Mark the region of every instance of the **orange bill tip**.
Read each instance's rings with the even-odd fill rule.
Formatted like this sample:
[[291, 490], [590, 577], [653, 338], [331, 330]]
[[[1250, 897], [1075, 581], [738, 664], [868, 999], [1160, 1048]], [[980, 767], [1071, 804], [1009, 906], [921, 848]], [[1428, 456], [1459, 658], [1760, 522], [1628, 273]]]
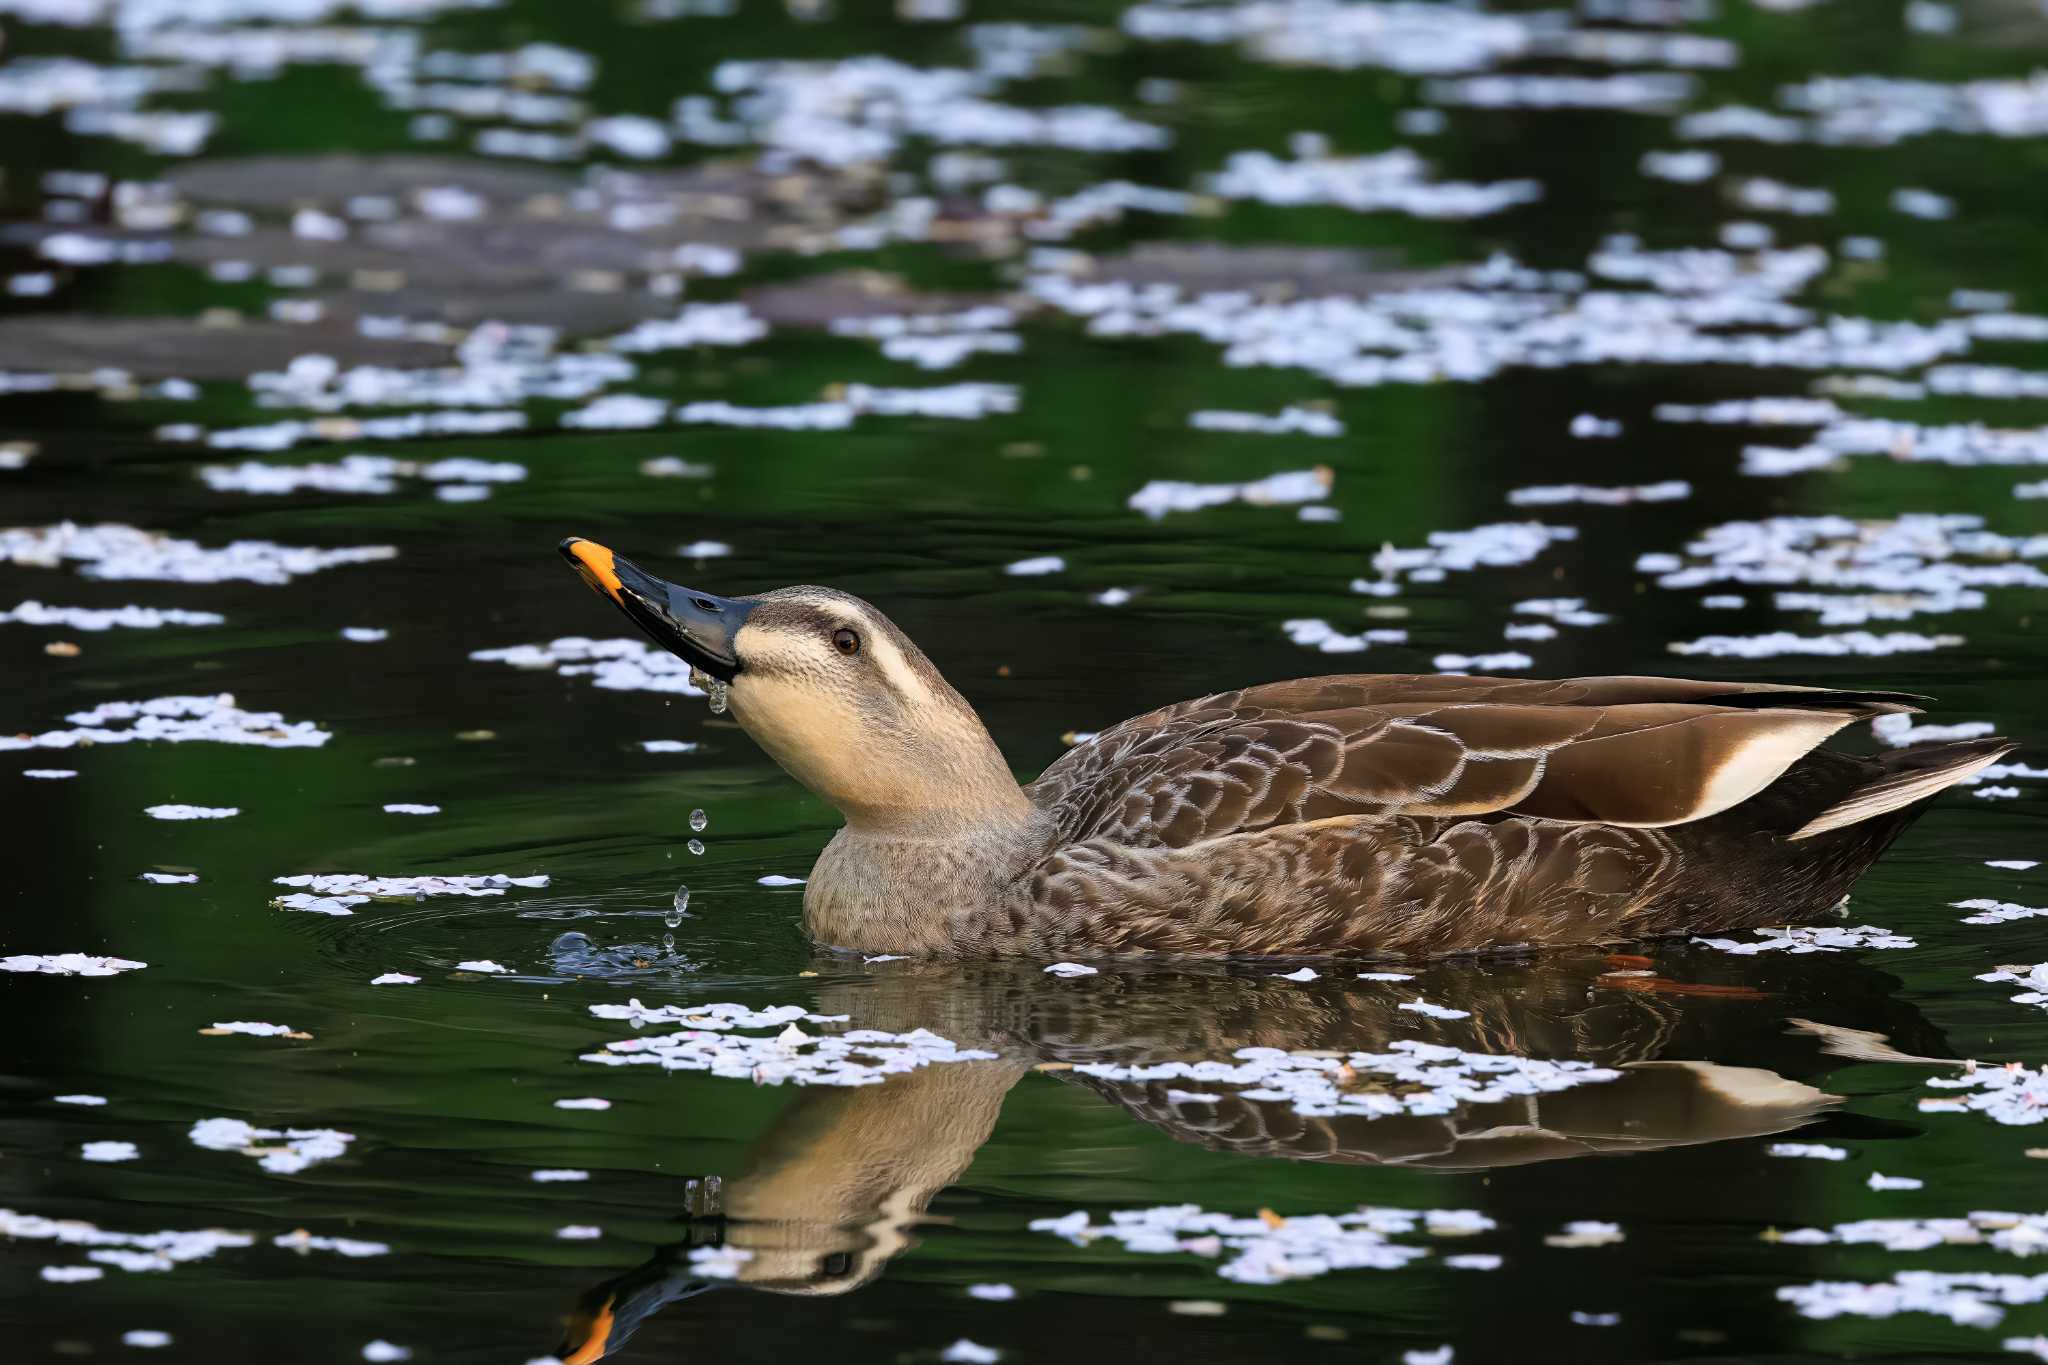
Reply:
[[621, 602], [621, 581], [615, 569], [613, 551], [586, 539], [572, 538], [563, 543], [563, 550], [575, 560], [583, 576], [596, 588], [604, 592], [616, 602]]
[[585, 1332], [580, 1340], [569, 1343], [573, 1348], [562, 1360], [562, 1365], [591, 1365], [605, 1355], [610, 1345], [609, 1339], [614, 1323], [614, 1308], [617, 1296], [608, 1296], [602, 1306], [591, 1314], [587, 1322], [576, 1324]]

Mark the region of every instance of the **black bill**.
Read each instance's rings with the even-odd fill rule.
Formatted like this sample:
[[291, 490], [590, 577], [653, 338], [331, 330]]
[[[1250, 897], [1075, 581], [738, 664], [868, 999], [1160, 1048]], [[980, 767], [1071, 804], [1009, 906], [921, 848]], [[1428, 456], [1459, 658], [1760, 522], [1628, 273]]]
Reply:
[[615, 603], [650, 638], [706, 674], [722, 681], [731, 681], [740, 670], [734, 640], [755, 602], [723, 598], [661, 580], [602, 546], [577, 536], [562, 540], [559, 549], [586, 582]]

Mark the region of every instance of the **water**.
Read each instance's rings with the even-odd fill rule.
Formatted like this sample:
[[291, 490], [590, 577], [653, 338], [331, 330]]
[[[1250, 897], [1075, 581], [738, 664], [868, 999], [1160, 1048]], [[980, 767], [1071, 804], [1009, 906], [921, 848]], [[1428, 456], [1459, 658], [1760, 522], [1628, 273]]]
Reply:
[[[583, 9], [521, 4], [279, 30], [7, 23], [2, 108], [37, 108], [37, 56], [151, 70], [289, 36], [300, 54], [1, 120], [0, 527], [124, 524], [183, 541], [12, 539], [0, 564], [1, 735], [129, 726], [114, 703], [203, 697], [160, 724], [249, 742], [101, 743], [0, 753], [9, 860], [0, 955], [81, 953], [149, 964], [102, 977], [8, 975], [0, 1320], [21, 1359], [121, 1352], [125, 1332], [168, 1333], [160, 1360], [352, 1360], [380, 1339], [428, 1360], [795, 1358], [825, 1340], [858, 1361], [930, 1360], [963, 1338], [1012, 1359], [1585, 1359], [1998, 1355], [2048, 1330], [2048, 1305], [1938, 1296], [1888, 1317], [1802, 1315], [1815, 1283], [1883, 1283], [1899, 1272], [2038, 1274], [1986, 1225], [1910, 1250], [1803, 1233], [1868, 1220], [2039, 1213], [2048, 1126], [1921, 1109], [1955, 1069], [1881, 1056], [2043, 1063], [2048, 1015], [1993, 969], [2048, 960], [2040, 923], [1953, 902], [2046, 906], [2044, 856], [2039, 779], [2019, 773], [1946, 798], [1857, 890], [1849, 915], [1915, 946], [1743, 957], [1684, 943], [1283, 980], [1296, 963], [1098, 971], [858, 960], [810, 949], [798, 929], [802, 879], [836, 824], [724, 715], [723, 685], [649, 654], [552, 548], [578, 533], [711, 593], [829, 582], [880, 604], [977, 707], [1020, 775], [1134, 711], [1247, 681], [1333, 670], [1687, 674], [1901, 688], [1940, 698], [1930, 723], [1988, 722], [2041, 764], [2042, 336], [2040, 18], [2022, 4], [1722, 6], [1647, 54], [1568, 26], [1317, 29], [1190, 42], [1178, 7], [973, 7], [967, 20], [1086, 26], [1033, 36], [900, 21], [882, 6]], [[1414, 1113], [1428, 1086], [1373, 1065], [1412, 1043], [1575, 1064], [1604, 1078]], [[972, 1052], [860, 1088], [753, 1084], [822, 1051], [787, 1030], [928, 1032]], [[1244, 1046], [1344, 1055], [1337, 1113], [1303, 1113], [1271, 1087], [1128, 1069], [1222, 1060]], [[841, 68], [830, 91], [718, 62], [881, 53], [921, 69], [975, 70], [973, 104], [895, 73]], [[725, 124], [809, 157], [880, 146], [907, 183], [804, 163], [712, 170]], [[671, 855], [694, 810], [716, 810], [722, 845], [690, 877], [718, 913], [684, 919]], [[738, 1078], [620, 1062], [680, 1030], [728, 1040]], [[724, 1029], [617, 1017], [628, 1003], [838, 1016]], [[123, 1268], [160, 1247], [55, 1240], [36, 1218], [82, 1220], [110, 1236], [186, 1232], [167, 1271]], [[317, 874], [521, 879], [353, 892], [275, 880]], [[908, 126], [966, 139], [998, 119], [1026, 145], [876, 141]], [[1204, 1214], [1143, 1215], [1152, 1242], [1099, 1236], [1110, 1215], [1193, 1204]], [[235, 542], [365, 552], [319, 569]], [[745, 129], [749, 108], [828, 112]], [[157, 820], [173, 804], [238, 814]]]

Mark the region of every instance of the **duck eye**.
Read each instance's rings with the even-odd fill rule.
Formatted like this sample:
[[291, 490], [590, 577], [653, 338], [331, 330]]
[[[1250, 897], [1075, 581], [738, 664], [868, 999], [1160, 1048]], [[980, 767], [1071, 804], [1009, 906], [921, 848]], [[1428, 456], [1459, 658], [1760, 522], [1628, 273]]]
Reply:
[[832, 643], [839, 653], [846, 656], [852, 656], [858, 653], [860, 646], [859, 636], [853, 630], [841, 627], [832, 634]]

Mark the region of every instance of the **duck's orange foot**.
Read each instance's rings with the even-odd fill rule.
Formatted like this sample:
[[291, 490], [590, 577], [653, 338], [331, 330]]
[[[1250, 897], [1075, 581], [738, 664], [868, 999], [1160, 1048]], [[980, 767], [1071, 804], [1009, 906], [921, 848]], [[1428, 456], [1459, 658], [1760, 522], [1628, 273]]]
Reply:
[[1770, 993], [1749, 986], [1705, 983], [1689, 983], [1670, 980], [1651, 973], [1630, 970], [1606, 973], [1596, 979], [1594, 985], [1612, 989], [1675, 995], [1728, 999], [1759, 1000], [1770, 998]]

